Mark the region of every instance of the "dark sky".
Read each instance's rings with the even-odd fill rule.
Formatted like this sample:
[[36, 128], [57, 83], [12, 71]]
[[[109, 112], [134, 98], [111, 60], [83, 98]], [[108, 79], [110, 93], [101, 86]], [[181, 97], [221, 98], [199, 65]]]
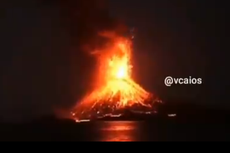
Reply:
[[[109, 11], [98, 9], [103, 5], [96, 3], [92, 5], [82, 3], [78, 0], [74, 1], [71, 0], [61, 1], [50, 0], [46, 1], [31, 1], [27, 0], [17, 1], [10, 0], [8, 1], [1, 1], [1, 10], [3, 10], [3, 15], [1, 21], [1, 66], [2, 70], [1, 83], [0, 119], [7, 120], [17, 120], [28, 119], [43, 114], [52, 112], [53, 108], [60, 107], [68, 107], [81, 97], [90, 85], [95, 63], [94, 59], [85, 52], [81, 51], [81, 45], [85, 43], [92, 44], [96, 44], [95, 31], [103, 29], [116, 29], [116, 20], [109, 15], [111, 15], [124, 21], [127, 26], [136, 28], [136, 36], [134, 42], [134, 76], [138, 83], [148, 90], [158, 94], [164, 100], [168, 102], [181, 101], [185, 103], [189, 102], [211, 106], [226, 108], [230, 108], [228, 93], [228, 82], [226, 82], [228, 75], [227, 53], [230, 49], [227, 45], [227, 14], [227, 10], [226, 5], [216, 1], [211, 2], [205, 0], [201, 1], [189, 0], [182, 1], [176, 0], [163, 0], [159, 1], [151, 0], [138, 1], [132, 0], [125, 0], [121, 1], [109, 0]], [[164, 78], [169, 75], [175, 77], [199, 77], [203, 79], [203, 85], [194, 85], [165, 87], [164, 82]], [[95, 0], [91, 0], [87, 2], [92, 4]], [[84, 14], [82, 18], [80, 14]]]
[[[216, 106], [230, 106], [228, 102], [227, 86], [228, 82], [226, 82], [227, 76], [228, 65], [226, 61], [229, 48], [227, 45], [227, 8], [224, 3], [216, 1], [207, 1], [191, 0], [181, 1], [177, 0], [173, 1], [168, 0], [156, 1], [127, 1], [114, 1], [110, 3], [114, 13], [122, 17], [127, 21], [129, 25], [137, 27], [138, 30], [135, 42], [135, 56], [138, 58], [135, 59], [137, 71], [137, 76], [144, 85], [151, 90], [157, 90], [164, 98], [169, 99], [182, 100], [208, 104]], [[175, 86], [170, 88], [163, 86], [163, 80], [165, 76], [182, 77], [186, 77], [190, 76], [195, 77], [199, 77], [203, 79], [203, 85], [187, 86]]]

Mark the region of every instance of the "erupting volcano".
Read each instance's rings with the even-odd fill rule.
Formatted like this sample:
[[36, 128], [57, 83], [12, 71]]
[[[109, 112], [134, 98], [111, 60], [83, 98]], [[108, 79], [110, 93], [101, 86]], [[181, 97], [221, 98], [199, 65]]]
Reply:
[[117, 37], [110, 33], [103, 33], [102, 36], [113, 40], [108, 44], [101, 50], [92, 52], [98, 60], [98, 70], [96, 76], [96, 87], [91, 93], [87, 95], [79, 102], [71, 113], [72, 117], [76, 120], [89, 120], [97, 118], [101, 118], [107, 116], [115, 117], [123, 114], [127, 110], [135, 112], [151, 113], [151, 112], [155, 111], [153, 107], [155, 102], [160, 102], [160, 100], [152, 94], [144, 90], [141, 86], [134, 82], [131, 75], [132, 69], [131, 61], [132, 49], [132, 42], [130, 39], [123, 37]]

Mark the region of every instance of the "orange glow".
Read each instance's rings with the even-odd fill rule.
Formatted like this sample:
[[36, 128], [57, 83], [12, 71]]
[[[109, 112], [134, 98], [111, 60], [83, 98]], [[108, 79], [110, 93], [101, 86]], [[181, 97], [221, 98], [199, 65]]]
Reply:
[[115, 142], [113, 141], [120, 142], [124, 142], [137, 141], [141, 139], [137, 132], [138, 131], [140, 130], [139, 124], [135, 123], [137, 122], [127, 121], [116, 121], [112, 122], [102, 122], [105, 124], [103, 124], [104, 126], [100, 129], [99, 133], [100, 135], [100, 139], [97, 141], [110, 142]]
[[98, 60], [98, 70], [96, 76], [96, 86], [94, 90], [90, 94], [85, 96], [76, 106], [72, 114], [73, 118], [84, 119], [90, 119], [95, 117], [99, 118], [108, 114], [116, 115], [121, 114], [124, 109], [133, 107], [134, 105], [143, 107], [151, 109], [153, 101], [147, 103], [147, 101], [152, 95], [143, 89], [143, 88], [133, 81], [131, 74], [132, 67], [131, 62], [131, 41], [126, 38], [116, 37], [112, 35], [106, 34], [102, 36], [108, 37], [113, 41], [102, 50], [93, 52], [96, 56]]

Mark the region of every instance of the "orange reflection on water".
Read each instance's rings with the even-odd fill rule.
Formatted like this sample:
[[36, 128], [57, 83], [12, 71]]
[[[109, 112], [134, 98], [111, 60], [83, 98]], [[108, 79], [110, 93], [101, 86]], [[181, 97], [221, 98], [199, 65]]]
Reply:
[[138, 131], [139, 128], [137, 123], [136, 122], [126, 121], [114, 121], [110, 122], [104, 122], [103, 126], [100, 131], [101, 133], [101, 141], [116, 141], [120, 142], [125, 141], [137, 141], [139, 140], [138, 135], [139, 132]]

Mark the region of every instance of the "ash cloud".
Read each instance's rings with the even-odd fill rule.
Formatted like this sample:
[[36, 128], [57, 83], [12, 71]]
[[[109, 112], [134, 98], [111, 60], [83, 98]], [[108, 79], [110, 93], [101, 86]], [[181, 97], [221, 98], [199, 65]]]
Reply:
[[4, 12], [3, 23], [1, 29], [1, 36], [4, 41], [1, 47], [1, 66], [2, 70], [1, 81], [1, 91], [0, 116], [0, 120], [15, 121], [19, 121], [26, 120], [46, 114], [53, 113], [54, 108], [70, 108], [90, 87], [90, 82], [95, 72], [95, 59], [88, 54], [86, 50], [91, 50], [99, 47], [104, 44], [107, 40], [99, 36], [97, 32], [104, 31], [114, 31], [117, 33], [123, 33], [125, 27], [116, 19], [110, 16], [106, 2], [102, 0], [51, 0], [35, 1], [23, 0], [19, 2], [17, 1], [0, 2]]

